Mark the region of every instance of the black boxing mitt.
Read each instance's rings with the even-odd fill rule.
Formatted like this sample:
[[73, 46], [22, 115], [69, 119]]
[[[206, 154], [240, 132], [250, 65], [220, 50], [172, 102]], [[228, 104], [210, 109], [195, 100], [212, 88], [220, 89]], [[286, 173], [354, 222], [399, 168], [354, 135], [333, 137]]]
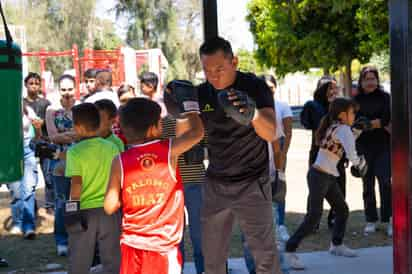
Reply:
[[352, 165], [351, 170], [352, 177], [353, 176], [359, 178], [360, 178], [364, 177], [367, 173], [368, 169], [368, 166], [364, 157], [365, 156], [360, 156], [360, 160], [358, 165]]
[[182, 80], [174, 80], [169, 82], [164, 92], [164, 102], [167, 109], [169, 115], [176, 119], [182, 118], [183, 114], [191, 112], [195, 112], [199, 113], [198, 93], [197, 89], [190, 81]]
[[372, 129], [372, 125], [370, 119], [366, 118], [368, 117], [360, 116], [362, 117], [357, 118], [353, 124], [352, 127], [354, 129], [365, 131], [366, 130], [370, 130]]
[[[255, 101], [251, 98], [244, 92], [239, 90], [231, 89], [229, 90], [223, 90], [219, 91], [217, 97], [218, 97], [218, 101], [221, 106], [228, 116], [230, 117], [240, 124], [245, 126], [249, 125], [253, 118], [255, 113], [256, 105]], [[233, 99], [229, 99], [229, 93], [232, 92], [232, 96], [237, 97]], [[241, 112], [240, 109], [244, 109], [244, 112]]]

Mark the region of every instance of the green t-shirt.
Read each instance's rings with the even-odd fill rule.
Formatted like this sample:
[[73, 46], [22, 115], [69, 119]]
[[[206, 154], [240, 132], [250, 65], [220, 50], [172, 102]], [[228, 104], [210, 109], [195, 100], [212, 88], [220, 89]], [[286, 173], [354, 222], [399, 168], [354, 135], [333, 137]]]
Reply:
[[124, 145], [121, 139], [116, 136], [116, 135], [112, 133], [109, 137], [105, 138], [106, 140], [111, 142], [116, 145], [116, 147], [120, 150], [118, 151], [123, 152], [125, 149]]
[[114, 157], [120, 153], [119, 149], [114, 144], [99, 137], [92, 138], [83, 140], [68, 149], [66, 160], [65, 177], [82, 176], [82, 188], [80, 200], [80, 205], [81, 209], [96, 208], [103, 207], [104, 197], [110, 174], [112, 161]]

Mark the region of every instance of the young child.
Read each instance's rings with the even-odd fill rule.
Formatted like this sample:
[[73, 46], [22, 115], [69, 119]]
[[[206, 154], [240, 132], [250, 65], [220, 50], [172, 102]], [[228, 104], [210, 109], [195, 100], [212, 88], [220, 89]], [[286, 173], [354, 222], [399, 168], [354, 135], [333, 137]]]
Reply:
[[[179, 244], [181, 240], [184, 226], [184, 206], [183, 187], [177, 167], [178, 156], [188, 150], [203, 138], [204, 131], [202, 123], [198, 114], [193, 112], [184, 114], [185, 131], [181, 132], [180, 137], [163, 140], [158, 140], [161, 136], [162, 131], [161, 116], [161, 108], [156, 102], [143, 98], [133, 98], [120, 111], [120, 119], [121, 127], [131, 148], [114, 159], [112, 166], [111, 176], [106, 194], [104, 206], [107, 214], [112, 214], [122, 207], [123, 214], [121, 244], [121, 274], [140, 273], [163, 274], [180, 274], [182, 265]], [[145, 117], [145, 119], [136, 119], [136, 117]]]
[[[104, 273], [118, 273], [120, 260], [120, 248], [119, 244], [120, 230], [120, 214], [106, 215], [103, 208], [104, 195], [109, 179], [111, 162], [120, 152], [119, 148], [112, 143], [98, 136], [100, 121], [99, 112], [95, 105], [90, 103], [85, 103], [72, 107], [74, 129], [80, 141], [69, 149], [66, 156], [67, 160], [65, 173], [66, 177], [71, 177], [71, 185], [70, 200], [66, 202], [66, 210], [65, 223], [69, 238], [69, 273], [78, 274], [88, 273], [94, 257], [96, 241], [100, 248], [100, 255]], [[72, 208], [73, 201], [80, 201], [80, 210], [76, 210], [76, 214], [69, 217], [67, 211]]]
[[289, 260], [290, 265], [296, 269], [303, 269], [304, 265], [299, 260], [295, 252], [303, 238], [312, 232], [315, 227], [319, 222], [322, 214], [324, 197], [334, 209], [336, 213], [335, 221], [333, 227], [331, 245], [329, 251], [332, 254], [338, 256], [353, 257], [357, 256], [356, 252], [343, 244], [344, 233], [349, 212], [348, 206], [338, 185], [335, 178], [339, 176], [337, 165], [345, 151], [347, 159], [352, 163], [354, 168], [358, 170], [360, 174], [365, 174], [367, 170], [366, 162], [363, 157], [359, 157], [355, 148], [355, 136], [351, 129], [353, 123], [355, 118], [356, 103], [350, 100], [342, 98], [337, 98], [332, 102], [328, 113], [322, 120], [319, 128], [316, 134], [316, 141], [320, 147], [316, 160], [310, 169], [307, 176], [309, 189], [308, 210], [303, 222], [291, 238], [286, 242], [286, 256]]
[[110, 100], [106, 99], [102, 99], [94, 103], [99, 111], [100, 118], [100, 122], [99, 135], [100, 136], [111, 142], [117, 146], [120, 152], [124, 152], [124, 144], [120, 138], [115, 135], [112, 131], [113, 125], [116, 121], [117, 113], [117, 109], [114, 103]]

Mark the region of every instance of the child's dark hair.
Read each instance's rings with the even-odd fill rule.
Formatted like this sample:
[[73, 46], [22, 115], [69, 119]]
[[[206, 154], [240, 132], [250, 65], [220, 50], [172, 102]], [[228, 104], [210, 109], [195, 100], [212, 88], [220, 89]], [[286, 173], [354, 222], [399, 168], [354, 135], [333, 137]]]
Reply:
[[83, 76], [85, 77], [83, 78], [88, 78], [95, 79], [98, 71], [99, 70], [95, 69], [91, 68], [93, 69], [89, 69], [85, 71]]
[[95, 102], [95, 104], [98, 110], [101, 111], [102, 111], [108, 114], [109, 118], [115, 118], [117, 114], [117, 109], [115, 104], [110, 100], [106, 99], [102, 99]]
[[158, 81], [159, 83], [158, 77], [155, 73], [151, 72], [145, 72], [141, 74], [140, 78], [140, 82], [144, 84], [152, 86], [156, 91], [158, 84]]
[[29, 80], [34, 78], [35, 79], [40, 81], [41, 83], [41, 76], [37, 73], [33, 72], [29, 72], [27, 76], [25, 77], [24, 81], [25, 85], [27, 84]]
[[96, 131], [99, 129], [100, 123], [100, 118], [99, 114], [98, 109], [94, 104], [90, 103], [81, 103], [83, 104], [76, 105], [72, 107], [72, 109], [73, 121], [75, 125], [80, 125], [84, 127], [87, 131]]
[[132, 98], [123, 106], [119, 109], [120, 119], [120, 124], [123, 132], [128, 140], [143, 140], [146, 136], [148, 130], [151, 126], [155, 126], [161, 118], [160, 119], [161, 111], [161, 107], [155, 102], [151, 100], [144, 98]]
[[319, 145], [325, 136], [328, 129], [333, 123], [338, 122], [339, 122], [339, 117], [340, 113], [344, 112], [348, 112], [352, 107], [356, 112], [358, 109], [358, 104], [353, 100], [345, 98], [337, 98], [332, 102], [331, 102], [329, 107], [329, 111], [322, 119], [319, 127], [317, 131], [315, 136], [316, 144]]
[[205, 55], [210, 55], [214, 54], [220, 50], [223, 51], [225, 57], [228, 58], [233, 58], [234, 54], [233, 53], [232, 47], [229, 41], [228, 41], [223, 38], [219, 37], [217, 37], [209, 39], [202, 44], [199, 49], [199, 54], [200, 56]]

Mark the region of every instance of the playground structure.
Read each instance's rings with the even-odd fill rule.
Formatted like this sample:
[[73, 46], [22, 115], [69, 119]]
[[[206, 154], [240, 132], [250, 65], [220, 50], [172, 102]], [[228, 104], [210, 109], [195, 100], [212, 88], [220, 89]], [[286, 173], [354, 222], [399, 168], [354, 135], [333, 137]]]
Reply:
[[63, 57], [70, 57], [72, 60], [72, 69], [76, 82], [76, 98], [79, 99], [82, 92], [85, 92], [85, 86], [81, 84], [84, 80], [83, 75], [86, 70], [90, 69], [111, 70], [113, 79], [113, 86], [117, 87], [124, 83], [137, 87], [139, 74], [144, 71], [148, 71], [155, 72], [159, 78], [159, 83], [158, 90], [161, 90], [166, 76], [168, 65], [167, 60], [160, 49], [135, 50], [129, 47], [119, 47], [114, 50], [96, 50], [87, 48], [83, 50], [83, 54], [80, 58], [78, 46], [74, 44], [70, 50], [62, 51], [47, 51], [43, 49], [37, 52], [27, 52], [23, 53], [23, 57], [33, 57], [38, 58], [40, 65], [40, 73], [43, 79], [42, 84], [42, 91], [45, 96], [53, 83], [47, 75], [51, 76], [47, 71], [46, 63], [48, 58]]

